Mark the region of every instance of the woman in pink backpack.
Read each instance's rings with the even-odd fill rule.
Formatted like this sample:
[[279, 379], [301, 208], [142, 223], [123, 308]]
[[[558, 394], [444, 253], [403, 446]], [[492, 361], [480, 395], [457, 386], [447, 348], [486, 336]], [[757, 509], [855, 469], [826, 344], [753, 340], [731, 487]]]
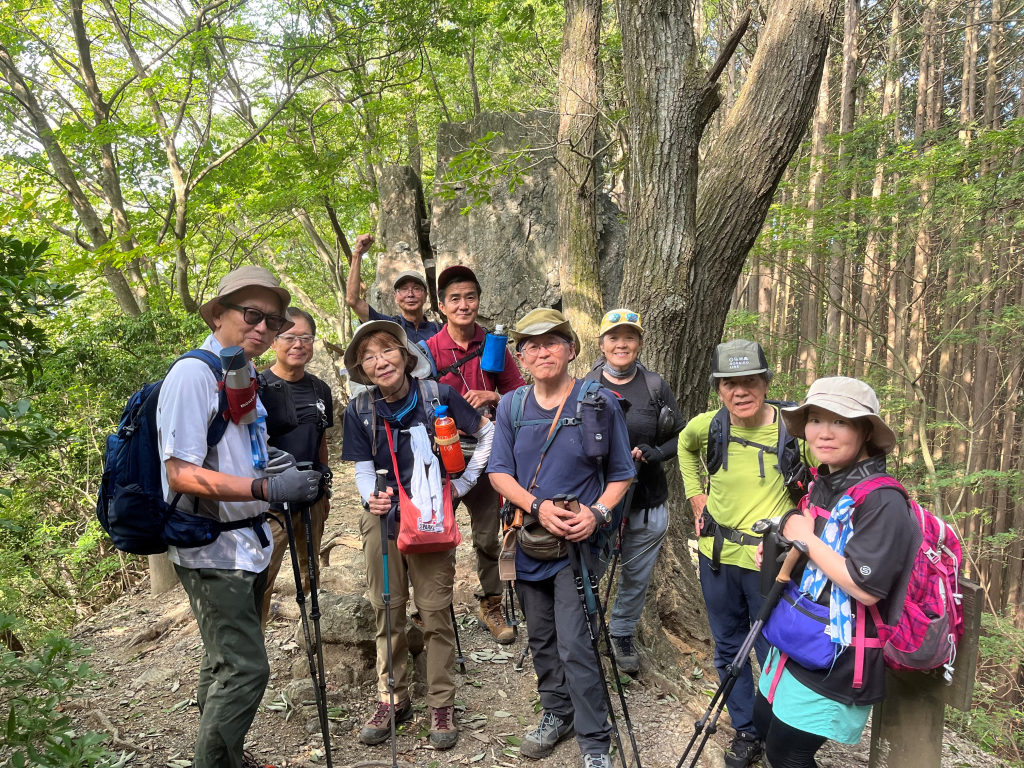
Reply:
[[828, 740], [858, 744], [872, 706], [885, 697], [885, 665], [874, 617], [892, 625], [898, 619], [921, 533], [903, 492], [887, 486], [886, 455], [894, 449], [897, 437], [879, 416], [879, 403], [873, 388], [858, 379], [837, 377], [815, 380], [803, 405], [781, 411], [791, 435], [805, 439], [820, 467], [799, 512], [789, 513], [781, 523], [784, 538], [806, 543], [809, 557], [797, 570], [763, 632], [773, 645], [761, 675], [754, 711], [754, 723], [764, 742], [770, 768], [814, 768], [816, 751]]

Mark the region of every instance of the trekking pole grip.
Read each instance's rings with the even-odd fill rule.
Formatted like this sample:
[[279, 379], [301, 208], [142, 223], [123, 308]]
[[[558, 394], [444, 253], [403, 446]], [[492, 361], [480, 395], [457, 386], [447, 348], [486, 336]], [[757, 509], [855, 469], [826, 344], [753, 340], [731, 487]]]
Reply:
[[808, 552], [807, 545], [801, 541], [792, 541], [793, 545], [786, 557], [778, 576], [776, 577], [776, 581], [783, 584], [788, 583], [791, 579], [792, 573], [797, 563], [802, 556]]

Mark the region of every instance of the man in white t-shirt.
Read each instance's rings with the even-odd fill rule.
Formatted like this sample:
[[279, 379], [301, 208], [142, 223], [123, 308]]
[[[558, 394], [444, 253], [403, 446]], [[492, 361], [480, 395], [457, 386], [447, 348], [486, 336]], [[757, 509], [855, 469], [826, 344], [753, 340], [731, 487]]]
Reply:
[[[249, 424], [238, 423], [232, 413], [223, 438], [213, 448], [207, 445], [207, 432], [214, 419], [223, 417], [216, 377], [204, 361], [186, 358], [173, 366], [160, 389], [157, 411], [158, 446], [163, 463], [163, 488], [168, 504], [180, 493], [177, 509], [226, 523], [254, 519], [252, 525], [222, 532], [209, 545], [193, 548], [169, 547], [168, 552], [191, 603], [204, 645], [197, 695], [201, 715], [193, 763], [194, 768], [239, 768], [260, 765], [242, 751], [244, 742], [269, 678], [269, 665], [259, 618], [273, 544], [269, 526], [262, 519], [269, 501], [307, 503], [315, 499], [322, 478], [319, 472], [298, 470], [288, 453], [268, 458], [266, 432], [262, 419]], [[224, 347], [240, 346], [248, 362], [267, 350], [275, 334], [293, 324], [284, 316], [291, 297], [267, 269], [247, 265], [226, 275], [220, 282], [218, 296], [200, 307], [200, 314], [213, 331], [200, 347], [219, 355]], [[267, 415], [257, 400], [257, 415]]]

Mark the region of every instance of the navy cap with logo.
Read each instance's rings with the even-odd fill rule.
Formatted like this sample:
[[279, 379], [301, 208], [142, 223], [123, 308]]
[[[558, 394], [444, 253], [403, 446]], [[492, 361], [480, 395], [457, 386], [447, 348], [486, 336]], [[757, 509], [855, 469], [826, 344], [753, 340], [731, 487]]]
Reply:
[[767, 360], [761, 345], [756, 342], [742, 339], [736, 339], [717, 345], [712, 362], [712, 378], [722, 378], [760, 374], [769, 372]]

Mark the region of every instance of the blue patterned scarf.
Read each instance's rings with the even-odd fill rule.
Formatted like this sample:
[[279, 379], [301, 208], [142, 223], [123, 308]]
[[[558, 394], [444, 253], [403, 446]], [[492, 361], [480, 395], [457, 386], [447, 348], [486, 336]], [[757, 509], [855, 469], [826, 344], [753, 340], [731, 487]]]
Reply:
[[[851, 519], [855, 506], [853, 499], [845, 494], [835, 505], [820, 538], [831, 549], [838, 554], [843, 555], [847, 543], [854, 533]], [[853, 627], [852, 604], [849, 596], [833, 581], [830, 596], [830, 620], [829, 633], [833, 642], [845, 648], [852, 643]], [[800, 587], [800, 591], [816, 601], [829, 578], [813, 561], [808, 561]]]

